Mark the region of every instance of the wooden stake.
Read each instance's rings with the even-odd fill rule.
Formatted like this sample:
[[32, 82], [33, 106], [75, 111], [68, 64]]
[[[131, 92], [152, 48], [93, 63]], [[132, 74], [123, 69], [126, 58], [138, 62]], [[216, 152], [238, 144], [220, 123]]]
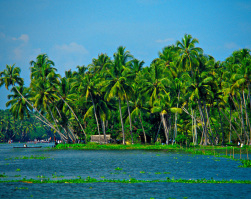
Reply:
[[227, 155], [227, 147], [226, 149], [226, 157]]
[[233, 149], [233, 160], [234, 158], [234, 147]]
[[241, 158], [241, 148], [240, 150], [240, 160]]
[[247, 159], [249, 159], [248, 154], [248, 149], [246, 147], [247, 155]]

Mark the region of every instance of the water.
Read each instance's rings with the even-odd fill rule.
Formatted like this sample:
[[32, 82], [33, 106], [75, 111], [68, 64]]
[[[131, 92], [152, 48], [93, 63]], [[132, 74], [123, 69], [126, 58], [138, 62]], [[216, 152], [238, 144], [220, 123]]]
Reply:
[[[30, 178], [37, 179], [45, 178], [56, 179], [69, 179], [81, 177], [85, 178], [88, 176], [98, 179], [128, 179], [133, 178], [145, 180], [164, 179], [168, 178], [199, 179], [203, 178], [220, 180], [224, 179], [229, 180], [251, 180], [251, 168], [239, 168], [240, 162], [222, 158], [214, 158], [213, 156], [191, 155], [183, 153], [158, 151], [128, 150], [121, 151], [71, 150], [53, 150], [44, 147], [52, 146], [47, 144], [36, 144], [43, 146], [43, 148], [25, 149], [13, 149], [19, 144], [0, 144], [0, 174], [6, 173], [7, 177], [0, 179], [3, 180]], [[0, 198], [101, 198], [205, 198], [251, 198], [251, 185], [243, 184], [195, 184], [173, 183], [140, 183], [136, 184], [106, 183], [70, 184], [29, 184], [19, 182], [15, 183], [4, 183], [0, 184]], [[49, 157], [44, 160], [30, 159], [14, 159], [17, 157], [28, 156], [32, 155]], [[117, 166], [123, 170], [116, 170]]]

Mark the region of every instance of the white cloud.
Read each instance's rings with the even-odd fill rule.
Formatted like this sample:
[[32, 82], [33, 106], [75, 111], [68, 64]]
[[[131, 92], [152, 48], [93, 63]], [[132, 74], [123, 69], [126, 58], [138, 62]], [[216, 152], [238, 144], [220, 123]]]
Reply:
[[167, 39], [162, 39], [164, 40], [160, 39], [156, 40], [157, 43], [164, 43], [175, 40], [172, 38], [165, 38]]
[[88, 54], [88, 52], [85, 47], [74, 42], [70, 43], [69, 45], [65, 44], [61, 45], [57, 45], [56, 44], [55, 49], [64, 53], [75, 53], [84, 54]]
[[22, 41], [26, 43], [29, 41], [29, 36], [27, 34], [23, 34], [18, 38], [13, 37], [12, 39], [14, 40], [18, 40]]

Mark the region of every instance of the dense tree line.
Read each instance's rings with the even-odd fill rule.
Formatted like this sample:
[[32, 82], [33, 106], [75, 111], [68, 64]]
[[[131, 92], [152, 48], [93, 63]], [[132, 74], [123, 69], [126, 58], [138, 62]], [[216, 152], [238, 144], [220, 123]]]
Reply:
[[88, 141], [90, 136], [94, 134], [101, 135], [111, 134], [114, 139], [119, 139], [124, 145], [126, 141], [134, 143], [140, 141], [144, 143], [155, 142], [159, 139], [167, 144], [171, 142], [212, 145], [236, 142], [250, 144], [251, 131], [250, 118], [251, 108], [250, 89], [251, 67], [251, 57], [249, 49], [242, 49], [235, 51], [224, 62], [216, 61], [212, 56], [203, 54], [203, 49], [196, 47], [198, 40], [187, 33], [181, 41], [177, 41], [175, 45], [166, 46], [159, 54], [158, 58], [154, 59], [149, 66], [144, 66], [144, 61], [138, 60], [124, 47], [120, 46], [112, 57], [102, 53], [87, 66], [77, 66], [76, 71], [66, 71], [64, 77], [59, 76], [53, 62], [44, 54], [38, 55], [36, 60], [30, 62], [31, 82], [29, 87], [24, 87], [23, 80], [20, 76], [20, 68], [13, 65], [7, 65], [5, 70], [0, 73], [0, 86], [4, 85], [8, 89], [12, 87], [12, 94], [8, 96], [10, 100], [7, 104], [15, 118], [22, 118], [26, 115], [31, 115], [49, 128], [66, 142], [75, 141], [81, 139]]
[[51, 138], [52, 139], [54, 135], [52, 131], [40, 121], [36, 120], [34, 116], [25, 116], [21, 119], [22, 118], [15, 118], [8, 108], [5, 110], [0, 110], [0, 142], [7, 142], [11, 140], [15, 142], [22, 141], [20, 142], [32, 141], [36, 139], [39, 140], [47, 140]]

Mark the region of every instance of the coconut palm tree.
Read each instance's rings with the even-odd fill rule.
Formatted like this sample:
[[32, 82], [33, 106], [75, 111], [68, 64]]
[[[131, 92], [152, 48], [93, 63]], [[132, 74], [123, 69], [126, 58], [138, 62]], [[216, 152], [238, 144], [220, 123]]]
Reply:
[[197, 55], [198, 57], [198, 55], [203, 53], [203, 50], [201, 48], [197, 47], [194, 46], [198, 43], [199, 43], [198, 39], [194, 38], [189, 34], [185, 34], [181, 41], [177, 41], [176, 44], [176, 48], [180, 56], [179, 61], [178, 61], [180, 66], [185, 70], [183, 71], [190, 71], [193, 77], [193, 71], [197, 68], [194, 66], [198, 65]]
[[16, 119], [19, 117], [20, 117], [22, 121], [25, 115], [29, 116], [31, 111], [32, 111], [32, 106], [27, 103], [17, 91], [18, 90], [27, 100], [30, 96], [29, 91], [29, 89], [22, 86], [17, 86], [15, 90], [15, 88], [13, 88], [10, 90], [14, 93], [8, 95], [8, 99], [10, 99], [11, 100], [6, 103], [6, 107], [7, 107], [11, 106], [10, 110], [12, 113], [15, 119]]
[[112, 98], [116, 97], [118, 100], [119, 104], [119, 108], [121, 124], [123, 139], [123, 144], [125, 144], [125, 136], [123, 119], [121, 109], [121, 101], [125, 99], [126, 97], [126, 93], [128, 93], [128, 91], [131, 91], [131, 86], [129, 85], [125, 76], [125, 72], [128, 68], [129, 71], [128, 66], [130, 59], [132, 59], [132, 56], [129, 51], [125, 51], [125, 47], [119, 46], [116, 53], [114, 53], [114, 60], [112, 64], [110, 64], [109, 69], [104, 72], [104, 73], [106, 77], [105, 81], [100, 84], [100, 85], [104, 85], [104, 87], [102, 91], [106, 92], [105, 97], [108, 101], [109, 102]]

